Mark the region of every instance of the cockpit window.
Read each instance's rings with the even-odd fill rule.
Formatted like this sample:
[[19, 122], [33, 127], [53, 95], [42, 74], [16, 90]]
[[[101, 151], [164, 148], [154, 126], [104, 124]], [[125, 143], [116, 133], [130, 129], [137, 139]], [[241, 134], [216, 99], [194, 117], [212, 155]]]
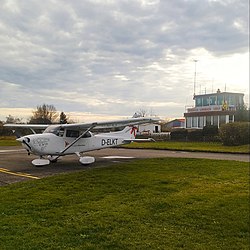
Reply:
[[79, 137], [79, 131], [73, 130], [67, 130], [66, 133], [66, 137], [72, 137], [76, 138]]
[[88, 138], [92, 136], [92, 135], [88, 130], [87, 134], [86, 132], [82, 138]]
[[[61, 128], [61, 126], [55, 125], [51, 125], [45, 129], [43, 133], [52, 133], [58, 136], [63, 137], [65, 132], [64, 128]], [[66, 129], [66, 137], [77, 138], [83, 133], [83, 131], [73, 130]], [[88, 132], [84, 134], [85, 135], [81, 137], [83, 138], [87, 138], [92, 137], [92, 133], [88, 131]]]

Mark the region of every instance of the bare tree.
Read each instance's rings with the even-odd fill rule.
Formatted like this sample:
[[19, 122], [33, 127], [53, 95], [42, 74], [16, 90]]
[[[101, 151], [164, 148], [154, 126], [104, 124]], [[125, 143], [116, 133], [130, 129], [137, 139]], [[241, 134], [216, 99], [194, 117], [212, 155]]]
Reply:
[[33, 115], [30, 120], [29, 123], [40, 124], [49, 124], [53, 123], [57, 120], [58, 116], [58, 113], [54, 105], [42, 104], [44, 105], [38, 106], [37, 105], [37, 110], [33, 111]]
[[147, 115], [147, 111], [144, 109], [140, 109], [134, 113], [133, 118], [145, 117]]

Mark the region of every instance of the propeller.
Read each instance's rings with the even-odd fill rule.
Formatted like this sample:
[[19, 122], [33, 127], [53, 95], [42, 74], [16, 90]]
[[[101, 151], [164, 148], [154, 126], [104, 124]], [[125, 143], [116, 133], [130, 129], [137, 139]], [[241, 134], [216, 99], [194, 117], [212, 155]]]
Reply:
[[26, 145], [29, 149], [31, 152], [31, 148], [29, 144], [28, 143], [30, 142], [30, 138], [28, 137], [23, 137], [16, 139], [16, 140]]

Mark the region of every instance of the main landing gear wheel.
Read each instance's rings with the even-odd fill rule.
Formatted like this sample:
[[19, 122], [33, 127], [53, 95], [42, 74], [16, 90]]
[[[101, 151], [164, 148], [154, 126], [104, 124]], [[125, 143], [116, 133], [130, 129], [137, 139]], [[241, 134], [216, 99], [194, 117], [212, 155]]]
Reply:
[[47, 159], [39, 158], [41, 159], [34, 159], [32, 162], [33, 165], [37, 167], [48, 165], [50, 164], [50, 161]]
[[85, 157], [80, 157], [79, 162], [84, 165], [88, 165], [95, 162], [95, 158], [90, 156], [83, 156]]
[[90, 156], [80, 156], [82, 155], [78, 152], [75, 152], [75, 153], [79, 158], [79, 162], [84, 165], [88, 165], [95, 162], [95, 158]]

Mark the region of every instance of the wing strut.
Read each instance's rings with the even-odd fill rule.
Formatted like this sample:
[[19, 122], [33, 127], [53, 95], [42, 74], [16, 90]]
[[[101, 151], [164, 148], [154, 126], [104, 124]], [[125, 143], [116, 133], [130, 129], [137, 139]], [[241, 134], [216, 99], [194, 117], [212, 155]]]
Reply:
[[91, 126], [85, 131], [77, 138], [71, 143], [63, 150], [59, 153], [59, 155], [53, 160], [57, 160], [60, 156], [62, 156], [65, 151], [66, 151], [71, 147], [78, 141], [87, 133], [98, 124], [94, 123], [93, 122], [92, 126]]

